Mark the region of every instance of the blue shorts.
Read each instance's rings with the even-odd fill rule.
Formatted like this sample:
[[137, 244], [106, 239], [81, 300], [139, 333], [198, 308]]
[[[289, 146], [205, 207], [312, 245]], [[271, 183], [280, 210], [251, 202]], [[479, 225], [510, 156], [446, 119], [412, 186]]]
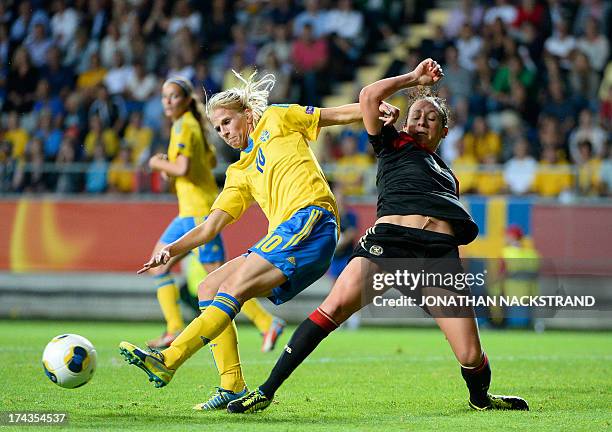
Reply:
[[[176, 217], [168, 226], [160, 238], [160, 243], [169, 244], [177, 240], [189, 231], [204, 221], [207, 217]], [[198, 259], [200, 263], [204, 264], [225, 261], [225, 254], [224, 247], [221, 236], [219, 234], [210, 242], [191, 251]]]
[[274, 288], [269, 299], [277, 305], [284, 303], [291, 299], [325, 274], [331, 262], [336, 247], [338, 236], [338, 229], [336, 218], [331, 212], [317, 206], [310, 206], [299, 210], [288, 220], [282, 223], [272, 232], [247, 251], [259, 255], [281, 270], [288, 280], [280, 286]]

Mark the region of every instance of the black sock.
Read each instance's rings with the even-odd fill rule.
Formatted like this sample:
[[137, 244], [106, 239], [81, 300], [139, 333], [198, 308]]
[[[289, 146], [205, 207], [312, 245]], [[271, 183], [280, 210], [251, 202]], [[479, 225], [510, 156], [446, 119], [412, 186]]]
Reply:
[[290, 375], [330, 332], [334, 330], [338, 326], [328, 316], [318, 309], [317, 309], [304, 321], [300, 324], [292, 336], [270, 374], [268, 378], [259, 388], [264, 395], [269, 399], [273, 398], [275, 393], [282, 384]]
[[489, 399], [487, 395], [491, 379], [491, 371], [488, 359], [484, 352], [481, 364], [475, 368], [467, 368], [461, 367], [461, 372], [469, 390], [470, 396], [470, 401], [475, 405], [483, 408], [489, 405]]

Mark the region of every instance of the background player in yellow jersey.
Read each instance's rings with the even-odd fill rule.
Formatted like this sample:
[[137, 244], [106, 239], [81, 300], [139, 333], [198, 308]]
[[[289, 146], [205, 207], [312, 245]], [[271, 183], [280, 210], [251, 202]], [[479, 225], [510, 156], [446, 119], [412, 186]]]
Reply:
[[[176, 240], [197, 225], [205, 220], [217, 195], [218, 191], [212, 170], [216, 164], [215, 148], [206, 140], [205, 133], [207, 121], [203, 105], [196, 96], [190, 83], [182, 78], [177, 77], [167, 80], [162, 89], [162, 102], [165, 115], [173, 121], [168, 154], [155, 154], [149, 161], [150, 167], [174, 179], [179, 206], [179, 214], [169, 225], [154, 248], [153, 255], [157, 254], [162, 248]], [[168, 346], [183, 329], [184, 325], [178, 302], [179, 296], [177, 287], [170, 273], [170, 268], [190, 251], [186, 251], [163, 265], [150, 271], [156, 280], [158, 300], [167, 323], [167, 330], [160, 338], [147, 342], [151, 348], [163, 348]], [[255, 299], [242, 309], [264, 335], [262, 351], [270, 351], [285, 324], [267, 312]], [[212, 272], [224, 262], [224, 247], [220, 236], [216, 236], [208, 244], [191, 250], [207, 272]], [[213, 354], [219, 345], [214, 345]]]
[[[268, 95], [275, 82], [274, 76], [269, 74], [258, 80], [240, 78], [245, 86], [230, 89], [215, 95], [207, 102], [207, 113], [215, 129], [227, 144], [242, 151], [240, 160], [228, 167], [224, 189], [217, 198], [207, 219], [178, 240], [160, 249], [144, 266], [140, 272], [161, 266], [192, 249], [214, 241], [225, 226], [239, 219], [252, 202], [258, 202], [269, 222], [268, 234], [245, 253], [208, 275], [199, 288], [200, 303], [203, 313], [189, 324], [168, 349], [161, 352], [144, 350], [126, 342], [120, 343], [120, 352], [131, 363], [144, 370], [157, 387], [165, 386], [172, 378], [177, 368], [199, 349], [213, 340], [233, 341], [234, 351], [225, 351], [224, 364], [231, 365], [234, 372], [233, 380], [220, 388], [215, 398], [194, 408], [209, 409], [212, 401], [218, 409], [247, 392], [240, 365], [234, 318], [248, 299], [267, 296], [275, 305], [288, 301], [323, 275], [329, 266], [336, 246], [338, 234], [338, 212], [335, 200], [323, 173], [308, 144], [316, 138], [321, 127], [354, 122], [361, 119], [359, 104], [351, 104], [333, 108], [318, 108], [295, 105], [267, 105]], [[400, 111], [382, 102], [380, 108], [386, 123], [394, 122]]]

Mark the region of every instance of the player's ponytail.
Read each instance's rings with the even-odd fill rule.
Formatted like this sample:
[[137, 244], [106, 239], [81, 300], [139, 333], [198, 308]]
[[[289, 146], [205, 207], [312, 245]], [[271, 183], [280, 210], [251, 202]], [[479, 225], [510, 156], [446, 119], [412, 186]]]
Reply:
[[266, 74], [260, 80], [255, 80], [256, 72], [253, 73], [246, 79], [237, 72], [232, 70], [235, 76], [245, 84], [241, 87], [236, 87], [217, 93], [208, 100], [206, 106], [206, 111], [209, 117], [211, 116], [213, 111], [218, 108], [224, 108], [242, 112], [246, 109], [251, 109], [253, 116], [253, 127], [257, 124], [259, 120], [268, 106], [268, 100], [269, 94], [275, 83], [276, 79], [273, 74]]
[[209, 123], [206, 114], [205, 106], [198, 95], [195, 91], [190, 81], [182, 77], [172, 77], [165, 82], [168, 83], [172, 83], [180, 87], [186, 96], [191, 98], [188, 109], [197, 120], [201, 130], [203, 143], [210, 159], [210, 165], [214, 168], [217, 162], [216, 157], [216, 151], [214, 147], [207, 139], [207, 133], [209, 130]]

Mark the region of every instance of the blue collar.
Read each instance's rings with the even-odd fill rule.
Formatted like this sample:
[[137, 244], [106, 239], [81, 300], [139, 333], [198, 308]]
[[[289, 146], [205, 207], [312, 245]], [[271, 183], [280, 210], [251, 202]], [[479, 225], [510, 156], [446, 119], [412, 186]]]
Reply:
[[243, 150], [242, 151], [246, 153], [248, 153], [252, 150], [254, 143], [253, 139], [249, 136], [248, 139], [248, 143], [247, 147]]

